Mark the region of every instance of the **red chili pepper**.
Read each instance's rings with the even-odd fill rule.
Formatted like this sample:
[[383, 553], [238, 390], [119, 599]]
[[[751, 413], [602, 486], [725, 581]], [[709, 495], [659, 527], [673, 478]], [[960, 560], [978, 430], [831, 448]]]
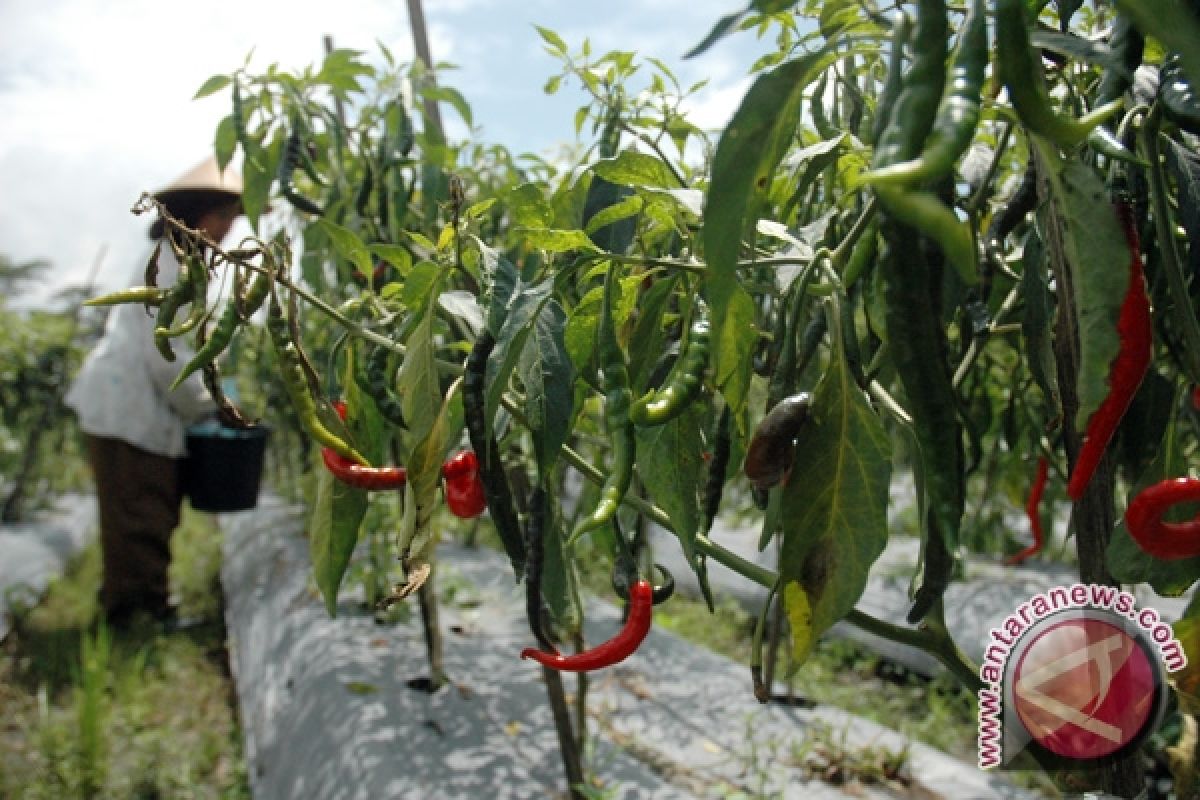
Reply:
[[629, 613], [625, 625], [617, 635], [594, 648], [572, 655], [550, 653], [532, 648], [523, 649], [521, 658], [530, 658], [547, 667], [560, 671], [583, 672], [611, 666], [624, 660], [636, 651], [650, 631], [653, 612], [653, 587], [649, 581], [639, 578], [630, 589]]
[[344, 457], [329, 448], [322, 448], [321, 455], [326, 468], [340, 481], [350, 486], [367, 490], [388, 490], [401, 488], [406, 484], [407, 476], [405, 467], [378, 467], [364, 466]]
[[487, 507], [484, 485], [476, 472], [446, 481], [445, 496], [447, 506], [452, 513], [461, 518], [471, 519], [480, 515]]
[[443, 478], [449, 481], [467, 474], [477, 474], [479, 465], [477, 455], [471, 450], [463, 450], [453, 456], [444, 463], [442, 469]]
[[1109, 381], [1110, 392], [1088, 421], [1086, 433], [1068, 482], [1067, 493], [1074, 502], [1080, 499], [1109, 443], [1143, 379], [1151, 361], [1152, 343], [1152, 328], [1149, 303], [1146, 293], [1137, 230], [1131, 213], [1127, 205], [1119, 202], [1117, 209], [1131, 255], [1130, 284], [1120, 310], [1117, 326], [1120, 348], [1111, 366]]
[[1018, 564], [1041, 551], [1044, 544], [1044, 538], [1040, 515], [1040, 506], [1048, 476], [1048, 459], [1043, 455], [1038, 461], [1036, 474], [1029, 493], [1025, 509], [1033, 533], [1033, 543], [1019, 552], [1007, 558], [1005, 562], [1008, 565]]
[[[379, 467], [365, 466], [345, 457], [325, 446], [321, 451], [323, 463], [330, 473], [341, 482], [353, 487], [368, 490], [389, 490], [401, 488], [406, 484], [407, 475], [404, 467]], [[334, 401], [333, 406], [341, 419], [346, 419], [346, 404], [341, 401]]]
[[1126, 526], [1131, 536], [1141, 549], [1148, 554], [1162, 560], [1176, 560], [1200, 555], [1200, 516], [1188, 522], [1175, 523], [1165, 522], [1161, 518], [1171, 506], [1183, 503], [1200, 501], [1200, 480], [1184, 477], [1165, 480], [1144, 489], [1130, 502], [1125, 515]]

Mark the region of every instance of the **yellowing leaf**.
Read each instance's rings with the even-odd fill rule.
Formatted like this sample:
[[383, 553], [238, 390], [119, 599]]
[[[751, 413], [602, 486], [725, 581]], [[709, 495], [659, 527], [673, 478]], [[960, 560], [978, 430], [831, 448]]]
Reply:
[[797, 582], [789, 582], [784, 588], [784, 602], [792, 635], [793, 657], [796, 663], [803, 663], [807, 659], [817, 638], [813, 628], [813, 612], [807, 593]]

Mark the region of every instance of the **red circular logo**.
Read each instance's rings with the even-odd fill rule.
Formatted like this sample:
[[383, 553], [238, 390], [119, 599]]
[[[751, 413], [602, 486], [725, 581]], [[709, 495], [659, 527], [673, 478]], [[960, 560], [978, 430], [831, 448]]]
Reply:
[[1056, 621], [1029, 632], [1029, 642], [1011, 672], [1013, 707], [1032, 740], [1056, 755], [1075, 760], [1098, 759], [1112, 754], [1141, 737], [1158, 712], [1161, 682], [1158, 666], [1140, 639], [1114, 624], [1092, 614]]

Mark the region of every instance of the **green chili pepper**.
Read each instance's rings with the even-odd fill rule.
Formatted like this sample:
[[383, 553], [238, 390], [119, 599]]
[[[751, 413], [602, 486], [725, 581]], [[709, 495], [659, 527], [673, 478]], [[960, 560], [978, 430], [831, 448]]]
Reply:
[[189, 288], [188, 297], [191, 303], [189, 315], [183, 322], [173, 326], [164, 325], [160, 322], [156, 327], [154, 334], [156, 338], [174, 338], [190, 332], [196, 328], [205, 317], [208, 281], [208, 267], [200, 254], [192, 253], [187, 260], [186, 282]]
[[604, 297], [596, 339], [605, 396], [604, 423], [612, 442], [612, 456], [608, 474], [600, 492], [600, 500], [590, 514], [578, 522], [571, 538], [573, 542], [583, 534], [602, 526], [611, 520], [616, 513], [632, 480], [636, 443], [634, 426], [629, 419], [632, 395], [625, 357], [616, 336], [612, 312], [618, 281], [615, 268], [610, 268], [605, 278]]
[[864, 175], [863, 181], [878, 185], [908, 185], [937, 180], [948, 175], [972, 141], [980, 116], [981, 94], [989, 56], [986, 27], [986, 13], [984, 0], [971, 0], [949, 72], [949, 89], [941, 98], [931, 130], [919, 156], [899, 163], [893, 163]]
[[997, 75], [1007, 90], [1013, 107], [1021, 121], [1030, 131], [1045, 137], [1066, 148], [1081, 143], [1095, 127], [1115, 114], [1120, 108], [1120, 101], [1108, 103], [1077, 119], [1061, 114], [1054, 109], [1046, 89], [1038, 52], [1031, 44], [1027, 24], [1024, 0], [997, 0], [995, 8]]
[[196, 370], [216, 359], [227, 348], [233, 337], [239, 324], [256, 311], [264, 302], [270, 287], [270, 278], [259, 272], [247, 290], [239, 308], [239, 300], [235, 297], [230, 298], [221, 316], [207, 339], [183, 369], [170, 387], [172, 391], [176, 388]]
[[156, 323], [154, 337], [156, 346], [165, 359], [171, 362], [175, 361], [175, 354], [170, 344], [170, 337], [159, 332], [169, 330], [179, 309], [185, 304], [193, 301], [193, 286], [189, 280], [182, 280], [170, 289], [160, 303]]
[[338, 454], [361, 464], [370, 463], [354, 447], [328, 429], [321, 420], [317, 405], [311, 392], [303, 363], [303, 356], [296, 342], [291, 339], [289, 326], [276, 296], [272, 293], [268, 308], [267, 329], [278, 359], [282, 381], [302, 427], [314, 440]]
[[109, 306], [130, 303], [141, 303], [152, 306], [158, 306], [164, 301], [168, 294], [168, 290], [154, 286], [138, 286], [88, 299], [81, 304], [88, 307]]
[[917, 20], [913, 43], [913, 60], [903, 77], [903, 87], [891, 110], [888, 126], [883, 131], [877, 143], [873, 166], [877, 169], [913, 158], [920, 150], [931, 129], [944, 90], [948, 27], [944, 0], [919, 0]]
[[703, 383], [704, 372], [708, 357], [710, 341], [710, 328], [707, 311], [703, 301], [697, 301], [685, 351], [676, 359], [670, 374], [662, 387], [648, 392], [631, 406], [628, 417], [635, 425], [646, 426], [663, 424], [681, 414], [698, 395]]
[[885, 246], [880, 263], [884, 286], [886, 339], [913, 421], [929, 504], [924, 547], [925, 561], [921, 588], [909, 619], [924, 617], [950, 581], [964, 502], [964, 478], [965, 460], [961, 425], [956, 409], [957, 403], [948, 361], [948, 345], [939, 304], [935, 301], [941, 279], [935, 252], [930, 253], [914, 230], [892, 219], [886, 219], [881, 227]]
[[298, 123], [293, 119], [292, 128], [286, 141], [283, 155], [279, 162], [277, 173], [277, 179], [282, 195], [296, 209], [306, 213], [318, 216], [323, 215], [323, 209], [314, 202], [301, 194], [296, 190], [292, 182], [292, 176], [295, 169], [301, 162], [304, 144], [301, 129]]

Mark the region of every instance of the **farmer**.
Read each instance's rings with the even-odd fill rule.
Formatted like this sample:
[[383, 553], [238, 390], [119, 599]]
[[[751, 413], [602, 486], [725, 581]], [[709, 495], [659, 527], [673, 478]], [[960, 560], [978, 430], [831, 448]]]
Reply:
[[[215, 412], [215, 405], [197, 372], [173, 391], [168, 390], [179, 370], [192, 354], [182, 340], [173, 341], [177, 361], [169, 363], [154, 345], [155, 316], [138, 303], [117, 306], [108, 317], [103, 336], [85, 360], [66, 397], [66, 404], [77, 413], [96, 486], [103, 560], [103, 579], [99, 594], [100, 607], [110, 626], [125, 627], [139, 611], [170, 625], [176, 617], [167, 597], [171, 534], [180, 521], [182, 498], [179, 467], [185, 451], [184, 427]], [[231, 169], [221, 173], [211, 157], [154, 194], [170, 215], [192, 229], [204, 232], [215, 243], [222, 242], [241, 210], [242, 179]], [[172, 286], [181, 268], [168, 242], [163, 242], [158, 258], [158, 285]], [[139, 260], [127, 285], [143, 284], [146, 258]], [[148, 231], [155, 244], [165, 236], [163, 219], [158, 218]]]

